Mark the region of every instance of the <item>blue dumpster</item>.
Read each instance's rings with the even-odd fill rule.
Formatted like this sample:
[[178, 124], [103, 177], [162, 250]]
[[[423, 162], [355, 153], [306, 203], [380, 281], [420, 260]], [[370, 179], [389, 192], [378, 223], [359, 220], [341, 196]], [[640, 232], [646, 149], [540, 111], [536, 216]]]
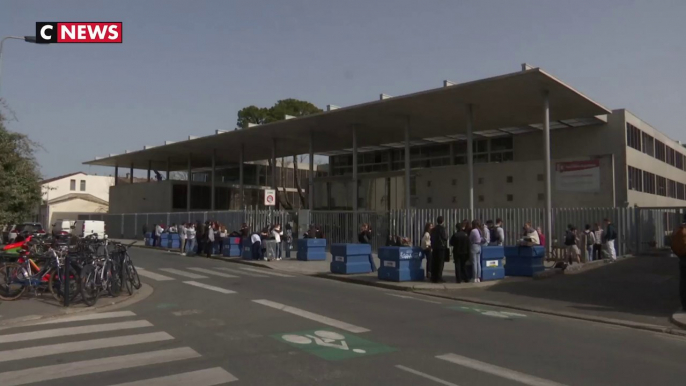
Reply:
[[252, 258], [252, 248], [251, 250], [252, 245], [251, 238], [247, 237], [242, 240], [242, 248], [243, 246], [242, 253], [242, 259], [245, 260], [251, 260]]
[[380, 247], [378, 256], [381, 261], [378, 271], [378, 277], [380, 280], [395, 281], [423, 281], [426, 273], [422, 267], [422, 263], [423, 255], [420, 247]]
[[366, 273], [372, 272], [372, 269], [370, 261], [371, 251], [371, 245], [365, 244], [333, 244], [331, 247], [332, 262], [330, 264], [330, 271], [333, 273], [347, 274]]
[[545, 248], [542, 246], [512, 246], [508, 247], [505, 247], [505, 274], [508, 276], [533, 276], [534, 273], [542, 271], [545, 269], [543, 263], [545, 252]]
[[482, 275], [481, 280], [486, 281], [503, 279], [505, 275], [505, 270], [503, 264], [503, 260], [505, 255], [504, 246], [482, 246], [481, 260], [482, 270]]
[[242, 254], [241, 238], [237, 237], [227, 237], [223, 239], [223, 248], [222, 255], [226, 257], [240, 257]]
[[297, 254], [297, 260], [306, 261], [315, 261], [326, 260], [326, 247], [327, 243], [326, 239], [313, 239], [309, 238], [307, 239], [298, 239], [297, 246], [298, 247]]

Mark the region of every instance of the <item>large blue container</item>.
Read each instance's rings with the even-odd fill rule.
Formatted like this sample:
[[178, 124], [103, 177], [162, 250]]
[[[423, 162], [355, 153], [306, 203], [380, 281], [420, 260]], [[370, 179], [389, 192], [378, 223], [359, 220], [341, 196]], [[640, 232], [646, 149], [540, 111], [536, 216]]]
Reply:
[[395, 281], [423, 281], [425, 276], [425, 272], [422, 268], [422, 263], [423, 255], [420, 247], [380, 247], [378, 256], [381, 261], [378, 271], [378, 277], [380, 280]]
[[246, 237], [243, 241], [242, 248], [242, 259], [247, 260], [251, 260], [252, 258], [252, 248], [251, 250], [252, 245], [250, 237]]
[[365, 244], [333, 244], [331, 247], [332, 261], [330, 264], [330, 269], [332, 273], [349, 274], [373, 272], [370, 261], [371, 251], [371, 245]]
[[542, 271], [545, 269], [543, 262], [545, 254], [545, 248], [542, 246], [514, 246], [512, 247], [505, 247], [505, 254], [506, 258], [505, 267], [505, 274], [508, 276], [533, 276], [534, 273]]
[[326, 239], [309, 239], [298, 239], [297, 248], [297, 260], [306, 261], [317, 261], [326, 260], [326, 247], [327, 243]]
[[233, 245], [225, 244], [222, 252], [223, 256], [228, 257], [240, 257], [242, 253], [242, 248], [238, 245]]
[[504, 247], [500, 246], [482, 246], [481, 260], [482, 274], [481, 280], [486, 281], [503, 279], [505, 275], [505, 270], [503, 265], [503, 261], [505, 254]]
[[180, 240], [179, 234], [177, 233], [169, 233], [169, 239], [174, 240]]
[[171, 239], [173, 240], [168, 240], [168, 248], [173, 249], [179, 249], [181, 245], [180, 240], [175, 240]]

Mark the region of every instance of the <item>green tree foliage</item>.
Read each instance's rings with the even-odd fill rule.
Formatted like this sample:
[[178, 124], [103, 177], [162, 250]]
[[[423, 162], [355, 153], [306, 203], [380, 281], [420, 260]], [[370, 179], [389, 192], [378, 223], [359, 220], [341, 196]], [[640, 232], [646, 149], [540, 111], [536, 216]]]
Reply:
[[35, 159], [36, 144], [23, 134], [8, 131], [5, 126], [6, 119], [0, 112], [0, 224], [13, 223], [27, 220], [33, 214], [40, 203], [41, 197], [40, 174], [38, 170], [38, 165]]
[[252, 105], [244, 108], [238, 111], [237, 124], [238, 128], [247, 128], [249, 123], [254, 124], [261, 124], [284, 120], [286, 115], [298, 117], [305, 116], [323, 111], [310, 102], [289, 98], [290, 99], [279, 100], [271, 108], [262, 108]]
[[269, 109], [265, 108], [260, 108], [252, 105], [246, 107], [242, 109], [238, 112], [237, 125], [240, 128], [247, 128], [249, 123], [256, 124], [262, 124], [268, 122]]

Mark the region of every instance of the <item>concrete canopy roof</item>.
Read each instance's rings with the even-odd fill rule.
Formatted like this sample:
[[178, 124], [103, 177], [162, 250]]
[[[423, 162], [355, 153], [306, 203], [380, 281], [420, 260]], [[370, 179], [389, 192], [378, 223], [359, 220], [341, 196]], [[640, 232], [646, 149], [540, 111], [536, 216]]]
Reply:
[[581, 122], [594, 119], [599, 115], [611, 114], [609, 110], [538, 68], [494, 77], [351, 106], [308, 116], [151, 147], [146, 149], [97, 159], [83, 164], [142, 169], [147, 169], [150, 160], [153, 169], [165, 171], [170, 158], [170, 170], [186, 170], [189, 153], [194, 168], [211, 166], [212, 149], [216, 149], [217, 165], [238, 163], [241, 143], [245, 149], [245, 161], [270, 159], [272, 150], [272, 140], [276, 141], [276, 157], [307, 154], [309, 150], [309, 135], [313, 135], [315, 153], [320, 154], [350, 149], [352, 145], [352, 126], [358, 127], [358, 147], [371, 147], [404, 141], [404, 124], [409, 120], [411, 140], [450, 136], [456, 139], [463, 138], [467, 131], [467, 104], [473, 105], [475, 132], [499, 131], [515, 134], [518, 127], [535, 127], [543, 121], [544, 90], [549, 96], [551, 126], [554, 121]]

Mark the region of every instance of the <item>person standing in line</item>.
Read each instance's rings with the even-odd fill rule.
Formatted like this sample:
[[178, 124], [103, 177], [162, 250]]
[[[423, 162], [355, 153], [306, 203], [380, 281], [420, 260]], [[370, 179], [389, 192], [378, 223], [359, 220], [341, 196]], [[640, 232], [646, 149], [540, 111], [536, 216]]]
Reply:
[[185, 251], [186, 237], [186, 224], [182, 223], [180, 223], [178, 227], [178, 231], [180, 242], [180, 254], [182, 255], [186, 255]]
[[168, 232], [171, 233], [177, 233], [177, 227], [175, 223], [174, 223], [168, 228]]
[[142, 228], [143, 236], [144, 240], [146, 237], [147, 232], [148, 234], [148, 229], [147, 224], [143, 224]]
[[467, 282], [466, 262], [469, 258], [470, 251], [469, 234], [468, 236], [469, 228], [469, 220], [463, 220], [462, 223], [456, 226], [456, 231], [450, 239], [450, 246], [452, 247], [453, 259], [455, 265], [456, 283]]
[[[371, 228], [368, 223], [363, 223], [361, 227], [361, 231], [358, 235], [358, 242], [361, 244], [371, 244], [372, 232]], [[376, 272], [376, 265], [373, 258], [372, 254], [369, 255], [369, 260], [372, 272]]]
[[485, 242], [483, 235], [483, 228], [478, 220], [472, 220], [472, 229], [469, 236], [470, 248], [470, 258], [471, 260], [473, 273], [472, 278], [472, 282], [476, 283], [480, 282], [481, 272], [481, 247]]
[[276, 260], [282, 260], [282, 237], [283, 233], [281, 229], [281, 225], [280, 224], [276, 224], [273, 228], [271, 233], [275, 241], [275, 252], [274, 250]]
[[491, 243], [490, 236], [490, 232], [487, 224], [485, 223], [481, 220], [479, 220], [479, 222], [481, 226], [481, 233], [484, 240], [484, 245], [489, 245], [490, 241]]
[[593, 247], [593, 260], [599, 260], [603, 258], [602, 249], [602, 243], [604, 232], [599, 223], [594, 223], [594, 237], [595, 241]]
[[293, 228], [290, 222], [287, 222], [285, 228], [285, 240], [286, 244], [285, 248], [286, 250], [285, 257], [290, 259], [291, 255], [290, 254], [292, 249], [293, 241]]
[[574, 262], [580, 263], [580, 251], [578, 247], [578, 240], [577, 231], [575, 227], [570, 223], [567, 230], [565, 234], [565, 238], [566, 256], [571, 266]]
[[440, 283], [444, 282], [442, 276], [444, 265], [447, 259], [449, 262], [448, 249], [448, 235], [444, 225], [444, 218], [440, 215], [437, 219], [437, 225], [431, 230], [431, 234], [432, 264], [431, 281], [434, 283]]
[[431, 233], [430, 233], [433, 228], [433, 223], [426, 223], [424, 228], [424, 232], [420, 242], [420, 246], [425, 257], [426, 261], [425, 267], [426, 271], [426, 277], [430, 279], [431, 277], [431, 262], [432, 258], [431, 241]]
[[540, 245], [544, 247], [546, 246], [546, 237], [542, 230], [542, 229], [540, 226], [535, 229], [539, 240], [539, 244], [537, 245]]
[[193, 223], [189, 223], [186, 229], [186, 253], [189, 257], [195, 254], [195, 252], [197, 241], [196, 242], [197, 232]]
[[204, 251], [208, 259], [213, 253], [215, 238], [215, 233], [214, 226], [212, 222], [207, 222], [206, 227], [205, 246]]
[[[505, 239], [505, 235], [503, 227], [503, 223], [501, 218], [497, 218], [495, 222], [496, 236], [496, 243], [492, 245], [502, 246], [504, 245]], [[493, 243], [493, 240], [491, 240], [491, 243]]]
[[604, 234], [604, 241], [606, 252], [608, 256], [612, 262], [616, 261], [615, 241], [617, 237], [617, 233], [616, 229], [614, 225], [609, 218], [605, 218], [604, 222], [606, 226]]
[[152, 245], [154, 246], [158, 246], [157, 242], [158, 240], [158, 235], [157, 231], [158, 227], [157, 224], [153, 224], [153, 227], [151, 232], [152, 242], [153, 240]]
[[200, 255], [202, 254], [204, 250], [204, 246], [205, 234], [206, 229], [203, 224], [199, 221], [197, 221], [196, 224], [195, 228], [196, 232], [197, 254]]
[[260, 260], [262, 259], [262, 255], [261, 238], [259, 233], [255, 232], [250, 236], [251, 244], [251, 254], [252, 260]]
[[586, 258], [586, 262], [590, 262], [593, 261], [593, 257], [595, 241], [595, 237], [594, 233], [591, 229], [590, 224], [586, 224], [585, 229], [583, 233], [583, 244], [585, 248]]

